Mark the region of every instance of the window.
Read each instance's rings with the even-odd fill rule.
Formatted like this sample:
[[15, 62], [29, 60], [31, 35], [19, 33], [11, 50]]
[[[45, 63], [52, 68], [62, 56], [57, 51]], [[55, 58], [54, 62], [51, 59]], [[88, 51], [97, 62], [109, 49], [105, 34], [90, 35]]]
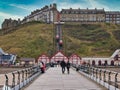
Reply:
[[116, 23], [120, 23], [120, 21], [116, 21]]
[[106, 17], [109, 17], [109, 15], [106, 15]]
[[111, 21], [106, 21], [108, 23]]
[[116, 20], [120, 20], [120, 18], [116, 18]]
[[106, 18], [106, 20], [110, 20], [110, 18]]
[[120, 15], [117, 15], [117, 17], [120, 17]]
[[74, 11], [71, 11], [72, 14], [74, 14]]
[[76, 14], [78, 14], [78, 11], [75, 11]]
[[82, 14], [84, 12], [81, 11], [80, 13]]

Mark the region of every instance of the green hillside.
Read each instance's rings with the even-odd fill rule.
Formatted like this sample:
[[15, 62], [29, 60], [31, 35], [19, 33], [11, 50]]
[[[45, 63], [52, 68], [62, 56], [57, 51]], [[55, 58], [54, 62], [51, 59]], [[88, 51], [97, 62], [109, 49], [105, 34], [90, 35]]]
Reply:
[[[81, 56], [109, 56], [118, 48], [120, 48], [120, 25], [104, 24], [87, 25], [83, 24], [64, 24], [62, 28], [63, 29], [64, 47], [64, 51], [67, 55], [71, 55], [72, 53], [76, 53], [80, 55]], [[23, 25], [20, 26], [18, 30], [2, 36], [0, 36], [0, 46], [5, 52], [17, 54], [20, 57], [37, 57], [41, 54], [43, 53], [50, 54], [50, 52], [53, 52], [53, 35], [54, 25], [52, 24], [45, 24], [39, 23], [33, 22], [35, 23], [30, 23]]]
[[52, 36], [53, 25], [47, 24], [36, 23], [32, 23], [30, 24], [22, 25], [19, 29], [15, 31], [10, 33], [3, 36], [0, 36], [0, 47], [5, 51], [9, 53], [13, 53], [18, 55], [20, 57], [37, 57], [42, 53], [49, 53], [47, 52], [51, 49], [52, 51], [53, 46], [52, 44], [53, 42], [52, 38], [53, 34]]
[[106, 24], [96, 24], [92, 25], [88, 24], [89, 25], [81, 24], [82, 25], [74, 24], [67, 24], [65, 25], [64, 26], [64, 34], [66, 38], [65, 42], [67, 43], [66, 46], [67, 50], [68, 50], [67, 52], [69, 55], [74, 52], [75, 53], [76, 53], [82, 56], [110, 56], [116, 49], [120, 48], [120, 25]]

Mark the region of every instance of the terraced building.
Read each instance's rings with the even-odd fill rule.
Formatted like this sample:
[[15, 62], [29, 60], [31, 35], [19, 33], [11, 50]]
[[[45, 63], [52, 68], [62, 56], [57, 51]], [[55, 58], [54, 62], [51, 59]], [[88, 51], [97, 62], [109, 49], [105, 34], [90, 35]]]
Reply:
[[[92, 9], [80, 9], [82, 8], [74, 9], [73, 8], [67, 9], [63, 9], [60, 11], [58, 11], [57, 6], [57, 4], [53, 3], [55, 4], [52, 4], [48, 6], [47, 5], [40, 9], [36, 9], [35, 11], [31, 12], [31, 14], [25, 17], [24, 18], [21, 22], [21, 24], [28, 23], [26, 22], [38, 21], [46, 23], [53, 23], [58, 21], [67, 22], [75, 22], [85, 24], [90, 24], [103, 23], [107, 23], [120, 24], [120, 11], [106, 11], [103, 9], [96, 9], [98, 8]], [[12, 21], [8, 19], [4, 19], [6, 20], [2, 23], [2, 29], [7, 28], [12, 26], [13, 27], [17, 25], [16, 22], [20, 22], [14, 20], [15, 23], [11, 22]]]

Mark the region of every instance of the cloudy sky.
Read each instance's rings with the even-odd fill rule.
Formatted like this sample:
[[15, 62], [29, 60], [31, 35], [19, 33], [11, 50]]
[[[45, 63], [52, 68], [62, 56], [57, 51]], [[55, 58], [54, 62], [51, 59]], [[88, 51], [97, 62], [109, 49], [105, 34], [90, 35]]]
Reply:
[[99, 9], [104, 8], [106, 10], [111, 10], [109, 11], [113, 10], [116, 11], [120, 11], [120, 0], [0, 0], [0, 27], [1, 29], [1, 24], [5, 18], [12, 18], [14, 19], [21, 18], [22, 21], [23, 17], [29, 15], [31, 11], [36, 10], [34, 9], [39, 9], [46, 5], [53, 4], [51, 3], [56, 3], [59, 11], [60, 10], [63, 8], [71, 8], [69, 7], [76, 8], [101, 8]]

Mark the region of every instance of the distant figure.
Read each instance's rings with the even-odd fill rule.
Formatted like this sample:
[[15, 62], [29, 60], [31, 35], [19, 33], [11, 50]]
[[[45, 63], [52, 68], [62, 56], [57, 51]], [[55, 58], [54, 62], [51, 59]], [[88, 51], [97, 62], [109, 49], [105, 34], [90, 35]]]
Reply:
[[60, 62], [60, 61], [57, 61], [57, 65], [59, 68]]
[[45, 64], [41, 61], [39, 65], [40, 65], [41, 72], [44, 73], [45, 71]]
[[68, 74], [70, 73], [70, 69], [69, 71], [70, 67], [70, 63], [69, 60], [66, 64], [66, 66]]
[[62, 69], [62, 72], [64, 75], [66, 64], [64, 60], [62, 60], [60, 64]]
[[52, 61], [50, 64], [51, 67], [54, 67], [54, 63]]

